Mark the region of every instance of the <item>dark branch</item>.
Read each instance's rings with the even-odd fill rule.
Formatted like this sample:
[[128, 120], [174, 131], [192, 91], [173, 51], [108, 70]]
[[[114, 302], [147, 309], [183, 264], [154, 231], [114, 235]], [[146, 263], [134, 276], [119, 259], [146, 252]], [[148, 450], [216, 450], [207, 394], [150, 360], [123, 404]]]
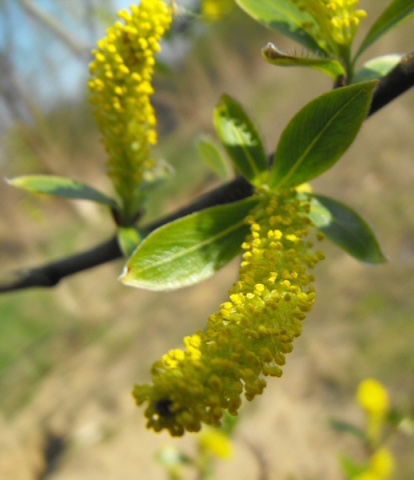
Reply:
[[[82, 253], [71, 256], [64, 259], [31, 269], [23, 270], [12, 273], [7, 280], [0, 281], [0, 293], [35, 287], [51, 287], [56, 285], [61, 279], [74, 274], [122, 257], [122, 253], [119, 247], [116, 237], [114, 237], [104, 243]], [[251, 195], [253, 189], [243, 177], [237, 177], [236, 179], [219, 187], [197, 199], [190, 205], [181, 209], [174, 213], [164, 217], [144, 227], [146, 231], [150, 232], [165, 224], [189, 214], [210, 207], [243, 199]], [[403, 57], [400, 63], [386, 76], [380, 81], [376, 89], [368, 116], [370, 116], [414, 86], [414, 52]]]
[[377, 111], [414, 86], [414, 52], [411, 52], [403, 57], [400, 62], [388, 75], [381, 79], [375, 91], [369, 114], [369, 116], [377, 112]]
[[34, 287], [53, 287], [63, 278], [88, 269], [92, 268], [120, 257], [121, 255], [116, 237], [114, 237], [109, 240], [87, 251], [67, 257], [61, 260], [49, 263], [42, 266], [30, 269], [18, 270], [9, 274], [9, 278], [4, 278], [0, 279], [0, 293]]
[[[35, 287], [54, 287], [61, 279], [74, 274], [123, 257], [116, 236], [104, 243], [84, 252], [67, 257], [63, 259], [30, 269], [18, 270], [10, 273], [7, 278], [0, 279], [0, 293], [2, 293]], [[206, 208], [236, 201], [252, 195], [252, 187], [242, 176], [237, 178], [196, 199], [192, 204], [183, 208], [142, 228], [148, 233], [165, 224], [194, 212], [200, 211]]]

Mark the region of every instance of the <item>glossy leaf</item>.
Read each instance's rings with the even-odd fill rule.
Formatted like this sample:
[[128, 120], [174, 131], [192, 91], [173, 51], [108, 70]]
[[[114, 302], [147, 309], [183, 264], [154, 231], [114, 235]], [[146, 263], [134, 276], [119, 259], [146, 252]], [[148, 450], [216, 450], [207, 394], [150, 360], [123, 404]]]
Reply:
[[414, 17], [414, 0], [393, 0], [390, 5], [386, 8], [372, 26], [367, 34], [360, 47], [357, 54], [357, 57], [372, 44], [389, 31], [410, 18]]
[[264, 1], [252, 0], [236, 0], [236, 2], [247, 14], [260, 23], [287, 36], [301, 44], [308, 49], [312, 51], [322, 51], [322, 49], [313, 37], [302, 29], [302, 24], [305, 22], [314, 24], [315, 30], [319, 28], [310, 15], [303, 11], [291, 0]]
[[255, 126], [241, 106], [237, 101], [226, 95], [223, 95], [219, 104], [214, 111], [214, 122], [217, 133], [227, 152], [237, 172], [243, 174], [253, 185], [260, 185], [263, 181], [264, 174], [268, 173], [268, 161], [266, 153], [259, 134]]
[[201, 158], [204, 162], [206, 164], [223, 180], [227, 180], [229, 176], [226, 161], [223, 156], [220, 150], [214, 141], [210, 137], [206, 136], [202, 136], [199, 140], [197, 144], [198, 151]]
[[373, 91], [376, 82], [367, 82], [336, 89], [321, 96], [312, 101], [296, 114], [284, 130], [276, 150], [272, 169], [270, 185], [273, 189], [300, 185], [318, 176], [335, 164], [352, 143], [356, 136], [367, 114]]
[[322, 232], [334, 243], [355, 258], [366, 263], [375, 264], [384, 263], [386, 259], [376, 238], [372, 230], [364, 220], [354, 211], [349, 207], [340, 202], [325, 196], [311, 194], [311, 207], [310, 218], [317, 228]]
[[402, 54], [390, 54], [371, 59], [365, 63], [361, 69], [357, 72], [352, 79], [352, 83], [357, 83], [365, 81], [376, 80], [380, 79], [386, 75], [398, 65], [400, 61], [403, 56]]
[[267, 46], [262, 49], [262, 56], [270, 63], [279, 66], [309, 67], [318, 70], [334, 79], [335, 80], [346, 73], [341, 63], [336, 60], [322, 57], [300, 57], [287, 54], [279, 49], [271, 43], [268, 43]]
[[6, 180], [8, 183], [16, 187], [27, 191], [55, 196], [63, 198], [73, 199], [88, 200], [107, 205], [112, 207], [116, 207], [116, 202], [111, 198], [92, 187], [83, 183], [64, 177], [48, 175], [28, 175]]
[[253, 207], [257, 204], [257, 200], [250, 198], [234, 203], [210, 208], [187, 216], [163, 226], [150, 234], [140, 245], [128, 261], [121, 278], [122, 283], [136, 287], [152, 290], [171, 290], [195, 284], [210, 277], [237, 255], [241, 252], [241, 245], [249, 229], [245, 222], [245, 218]]

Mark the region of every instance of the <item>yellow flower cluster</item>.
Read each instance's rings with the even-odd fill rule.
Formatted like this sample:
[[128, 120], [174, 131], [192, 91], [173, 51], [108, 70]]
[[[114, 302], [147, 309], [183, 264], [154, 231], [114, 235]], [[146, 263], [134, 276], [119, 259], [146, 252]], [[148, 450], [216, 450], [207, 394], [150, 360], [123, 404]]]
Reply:
[[229, 292], [229, 300], [221, 305], [220, 309], [209, 317], [207, 329], [184, 339], [186, 350], [176, 349], [171, 351], [152, 366], [153, 384], [136, 386], [133, 393], [138, 405], [149, 402], [145, 413], [148, 420], [147, 426], [157, 431], [167, 429], [173, 436], [180, 436], [186, 431], [199, 431], [202, 423], [219, 426], [225, 410], [235, 416], [241, 404], [242, 393], [249, 401], [262, 392], [266, 385], [263, 376], [281, 376], [286, 354], [293, 350], [293, 340], [301, 334], [302, 322], [314, 303], [315, 295], [312, 285], [313, 278], [311, 271], [317, 262], [323, 258], [323, 253], [314, 252], [310, 236], [314, 229], [307, 216], [309, 205], [300, 202], [291, 191], [273, 196], [266, 194], [247, 220], [250, 226], [250, 233], [243, 245], [244, 252], [239, 279]]
[[106, 37], [98, 42], [98, 48], [93, 51], [94, 59], [90, 66], [91, 77], [89, 86], [94, 113], [103, 138], [103, 142], [108, 155], [108, 173], [123, 204], [123, 212], [137, 208], [137, 187], [142, 181], [144, 172], [154, 166], [151, 157], [150, 146], [156, 143], [156, 117], [149, 98], [153, 93], [152, 80], [155, 62], [154, 54], [160, 50], [159, 41], [171, 24], [172, 10], [163, 0], [142, 0], [138, 6], [132, 4], [130, 12], [122, 9], [117, 16], [124, 22], [118, 21], [108, 29]]
[[380, 443], [382, 427], [384, 427], [386, 418], [389, 412], [389, 397], [387, 392], [383, 385], [374, 379], [368, 378], [361, 382], [358, 388], [357, 395], [357, 399], [359, 403], [365, 411], [367, 420], [367, 435], [371, 445], [375, 447]]
[[382, 447], [377, 450], [371, 457], [367, 470], [362, 473], [358, 474], [351, 479], [353, 480], [388, 480], [393, 474], [395, 470], [395, 465], [394, 458], [391, 452], [387, 448]]
[[300, 10], [309, 13], [318, 27], [316, 31], [312, 22], [305, 22], [302, 26], [304, 30], [309, 32], [317, 41], [323, 50], [328, 51], [334, 56], [341, 57], [341, 46], [350, 46], [359, 26], [360, 20], [366, 17], [367, 13], [363, 10], [354, 10], [360, 0], [293, 0], [293, 2], [299, 5]]
[[227, 459], [232, 455], [233, 451], [233, 447], [229, 436], [223, 432], [219, 430], [215, 429], [210, 429], [202, 432], [198, 439], [198, 444], [200, 449], [202, 453], [220, 458], [221, 459]]

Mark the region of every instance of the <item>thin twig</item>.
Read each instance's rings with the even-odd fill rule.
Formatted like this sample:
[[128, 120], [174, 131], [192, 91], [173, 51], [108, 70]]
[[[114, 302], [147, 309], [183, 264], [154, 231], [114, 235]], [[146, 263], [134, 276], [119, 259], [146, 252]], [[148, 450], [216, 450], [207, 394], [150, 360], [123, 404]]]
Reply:
[[[34, 268], [13, 271], [0, 278], [0, 293], [8, 292], [35, 287], [53, 287], [66, 277], [120, 258], [123, 256], [116, 237], [114, 237], [101, 244], [83, 252]], [[163, 225], [182, 217], [209, 207], [233, 202], [247, 197], [252, 194], [252, 186], [242, 177], [238, 177], [232, 181], [217, 188], [211, 192], [200, 197], [191, 204], [142, 228], [145, 232], [149, 233]]]
[[380, 81], [376, 89], [370, 109], [369, 116], [373, 114], [409, 89], [414, 86], [414, 52], [411, 52], [403, 57], [397, 66], [387, 75]]
[[[21, 271], [12, 272], [9, 276], [9, 280], [0, 281], [0, 293], [9, 292], [34, 287], [52, 287], [64, 278], [87, 269], [95, 267], [122, 257], [122, 253], [115, 236], [109, 240], [84, 252], [38, 267]], [[145, 231], [150, 232], [161, 226], [191, 213], [213, 206], [229, 203], [246, 198], [252, 194], [252, 188], [243, 177], [237, 177], [236, 179], [215, 189], [199, 198], [189, 205], [144, 227]], [[403, 57], [399, 65], [380, 81], [376, 89], [368, 116], [370, 116], [405, 92], [414, 85], [414, 52]]]
[[35, 2], [28, 0], [18, 0], [21, 7], [31, 16], [54, 33], [65, 45], [71, 49], [74, 54], [84, 59], [89, 59], [90, 51], [89, 46], [83, 43], [72, 33], [63, 27], [63, 25], [54, 17], [41, 8]]

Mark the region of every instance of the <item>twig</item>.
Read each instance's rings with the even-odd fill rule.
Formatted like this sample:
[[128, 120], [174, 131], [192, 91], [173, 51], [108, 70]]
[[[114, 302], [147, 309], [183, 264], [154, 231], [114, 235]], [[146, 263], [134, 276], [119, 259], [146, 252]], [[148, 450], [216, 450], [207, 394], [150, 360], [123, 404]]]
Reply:
[[[35, 287], [52, 287], [58, 284], [60, 280], [66, 277], [123, 257], [116, 236], [101, 244], [83, 252], [34, 268], [14, 271], [8, 274], [0, 280], [0, 293], [8, 292]], [[187, 206], [144, 227], [143, 230], [148, 233], [174, 220], [209, 207], [233, 202], [247, 197], [252, 194], [252, 187], [242, 176], [237, 178], [196, 199], [191, 205]]]
[[[9, 292], [34, 287], [53, 287], [62, 279], [68, 276], [122, 257], [122, 253], [115, 236], [104, 243], [84, 252], [70, 256], [58, 261], [34, 268], [10, 273], [12, 280], [0, 280], [0, 293]], [[233, 202], [251, 196], [252, 188], [243, 177], [237, 177], [236, 179], [217, 188], [197, 199], [191, 204], [168, 216], [162, 218], [144, 227], [145, 231], [150, 232], [161, 226], [191, 213], [210, 207]], [[414, 86], [414, 52], [403, 57], [399, 65], [380, 81], [375, 91], [368, 117]]]
[[83, 59], [89, 59], [90, 49], [87, 45], [80, 42], [78, 38], [66, 29], [52, 16], [38, 6], [35, 2], [28, 0], [18, 0], [20, 5], [27, 13], [49, 29], [59, 38], [63, 41], [64, 44], [72, 50], [75, 54]]
[[403, 57], [397, 66], [387, 75], [380, 81], [376, 89], [370, 109], [369, 116], [377, 112], [377, 111], [414, 86], [414, 52], [411, 52]]

